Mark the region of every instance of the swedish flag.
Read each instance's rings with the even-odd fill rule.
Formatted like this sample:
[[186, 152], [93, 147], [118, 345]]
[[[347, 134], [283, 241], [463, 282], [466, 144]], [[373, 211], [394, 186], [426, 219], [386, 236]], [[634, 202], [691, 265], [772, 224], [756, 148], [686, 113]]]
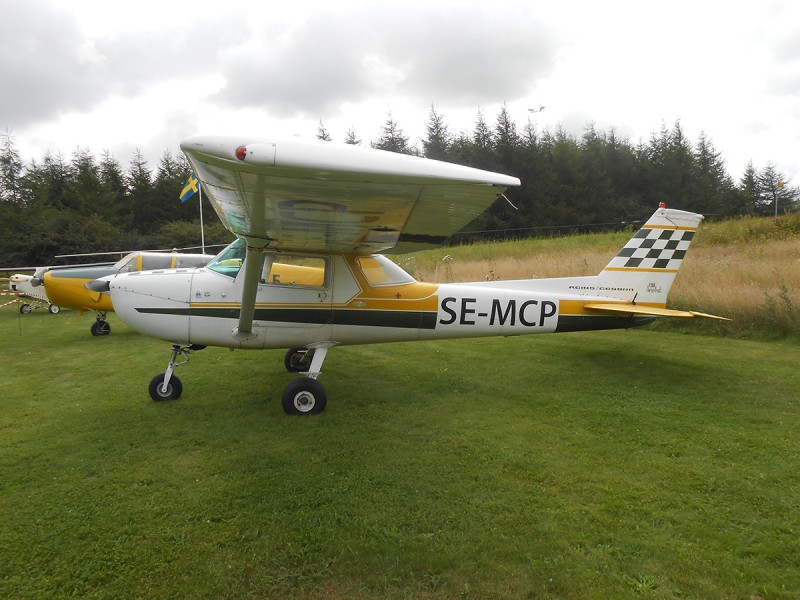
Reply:
[[191, 197], [198, 192], [199, 181], [197, 177], [192, 173], [191, 173], [188, 180], [183, 189], [180, 195], [180, 199], [183, 204]]

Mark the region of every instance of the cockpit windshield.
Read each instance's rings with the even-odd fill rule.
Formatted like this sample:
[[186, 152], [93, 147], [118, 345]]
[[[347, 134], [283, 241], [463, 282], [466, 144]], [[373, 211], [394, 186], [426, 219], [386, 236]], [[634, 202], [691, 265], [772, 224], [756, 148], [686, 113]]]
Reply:
[[210, 269], [227, 276], [235, 278], [241, 268], [246, 255], [246, 245], [244, 240], [240, 238], [234, 241], [219, 253], [206, 267]]
[[121, 259], [114, 265], [114, 269], [119, 272], [122, 273], [130, 272], [134, 271], [138, 271], [137, 257], [137, 253], [132, 253], [127, 255]]

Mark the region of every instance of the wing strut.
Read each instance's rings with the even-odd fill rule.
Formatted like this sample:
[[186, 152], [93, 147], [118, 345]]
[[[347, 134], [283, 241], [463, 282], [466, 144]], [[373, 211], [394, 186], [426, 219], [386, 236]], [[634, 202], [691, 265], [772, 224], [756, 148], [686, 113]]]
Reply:
[[255, 302], [265, 257], [264, 250], [264, 245], [259, 246], [251, 245], [252, 240], [248, 240], [244, 265], [244, 277], [240, 310], [239, 324], [233, 333], [235, 337], [252, 337], [252, 327], [254, 316]]

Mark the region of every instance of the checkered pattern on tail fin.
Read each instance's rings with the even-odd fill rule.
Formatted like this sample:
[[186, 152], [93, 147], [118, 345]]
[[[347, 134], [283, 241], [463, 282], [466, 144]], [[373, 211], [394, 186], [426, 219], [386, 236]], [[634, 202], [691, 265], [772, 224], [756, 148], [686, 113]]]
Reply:
[[649, 228], [645, 224], [607, 266], [606, 269], [627, 269], [631, 268], [677, 270], [694, 235], [694, 230], [683, 229], [679, 228], [667, 229], [660, 227]]
[[698, 214], [673, 209], [659, 208], [634, 236], [626, 244], [597, 277], [597, 287], [602, 296], [612, 299], [666, 307], [667, 295], [702, 217]]

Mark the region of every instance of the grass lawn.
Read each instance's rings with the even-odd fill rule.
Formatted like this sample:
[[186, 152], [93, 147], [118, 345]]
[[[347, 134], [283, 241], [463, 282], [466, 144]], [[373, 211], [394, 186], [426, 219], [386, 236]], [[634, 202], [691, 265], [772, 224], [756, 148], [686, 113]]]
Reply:
[[206, 349], [178, 370], [185, 392], [177, 402], [153, 403], [146, 392], [149, 379], [166, 367], [170, 345], [138, 335], [109, 314], [114, 333], [104, 339], [89, 336], [93, 316], [72, 313], [19, 315], [12, 305], [0, 310], [0, 474], [0, 598], [168, 598], [795, 598], [800, 597], [800, 385], [797, 341], [758, 342], [643, 330], [336, 348], [330, 352], [321, 379], [331, 398], [326, 413], [310, 418], [288, 417], [280, 407], [280, 391], [293, 376], [283, 369], [283, 352]]

